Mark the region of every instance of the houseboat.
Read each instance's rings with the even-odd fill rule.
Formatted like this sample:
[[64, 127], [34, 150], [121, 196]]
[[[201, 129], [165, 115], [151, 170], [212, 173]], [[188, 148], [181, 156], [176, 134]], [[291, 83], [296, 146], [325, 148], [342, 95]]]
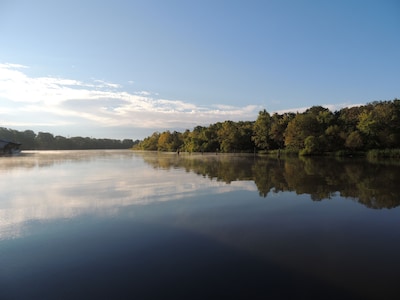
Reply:
[[0, 140], [0, 155], [10, 155], [19, 154], [21, 151], [20, 146], [22, 145], [19, 143], [13, 142], [1, 139]]

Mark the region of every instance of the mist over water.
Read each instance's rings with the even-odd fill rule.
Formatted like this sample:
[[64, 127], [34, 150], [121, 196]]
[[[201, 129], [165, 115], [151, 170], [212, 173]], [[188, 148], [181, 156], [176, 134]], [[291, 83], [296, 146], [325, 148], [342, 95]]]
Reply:
[[400, 164], [384, 162], [367, 162], [363, 160], [308, 159], [288, 158], [282, 159], [235, 155], [182, 155], [144, 152], [120, 151], [41, 151], [24, 153], [19, 157], [0, 157], [0, 299], [95, 299], [126, 298], [149, 299], [171, 298], [180, 299], [253, 298], [308, 299], [313, 296], [328, 299], [395, 299], [400, 272], [399, 243], [400, 191], [396, 180], [400, 177]]

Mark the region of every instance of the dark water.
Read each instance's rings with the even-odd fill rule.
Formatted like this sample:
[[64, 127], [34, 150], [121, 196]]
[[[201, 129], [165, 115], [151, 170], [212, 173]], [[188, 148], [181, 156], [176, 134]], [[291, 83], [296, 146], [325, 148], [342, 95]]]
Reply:
[[400, 290], [400, 162], [368, 162], [361, 160], [255, 158], [251, 156], [184, 155], [144, 153], [125, 151], [83, 151], [79, 152], [47, 152], [27, 153], [21, 157], [0, 157], [0, 299], [398, 299]]

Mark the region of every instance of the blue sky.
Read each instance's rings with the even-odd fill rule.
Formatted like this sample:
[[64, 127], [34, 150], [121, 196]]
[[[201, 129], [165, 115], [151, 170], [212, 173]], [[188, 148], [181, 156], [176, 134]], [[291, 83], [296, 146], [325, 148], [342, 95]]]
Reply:
[[363, 104], [373, 101], [400, 98], [400, 2], [396, 0], [332, 0], [262, 1], [184, 0], [102, 1], [0, 0], [0, 126], [20, 130], [47, 131], [58, 135], [141, 139], [155, 131], [192, 129], [197, 125], [205, 125], [226, 120], [255, 120], [259, 111], [265, 108], [268, 112], [301, 111], [314, 105], [322, 105], [334, 111], [346, 106]]

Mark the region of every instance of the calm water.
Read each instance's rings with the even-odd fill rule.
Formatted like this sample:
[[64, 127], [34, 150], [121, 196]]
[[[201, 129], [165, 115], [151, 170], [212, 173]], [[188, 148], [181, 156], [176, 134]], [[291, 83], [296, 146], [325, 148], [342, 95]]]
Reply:
[[124, 151], [28, 152], [18, 157], [0, 157], [0, 299], [312, 299], [398, 299], [400, 292], [400, 163], [368, 163], [362, 160], [306, 159], [271, 159], [240, 156], [159, 154]]

